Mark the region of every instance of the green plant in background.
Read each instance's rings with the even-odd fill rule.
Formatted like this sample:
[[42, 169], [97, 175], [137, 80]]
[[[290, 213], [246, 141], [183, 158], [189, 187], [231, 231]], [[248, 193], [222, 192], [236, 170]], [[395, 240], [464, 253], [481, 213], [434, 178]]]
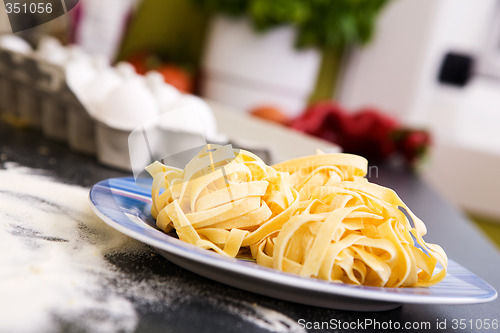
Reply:
[[257, 31], [263, 31], [281, 25], [291, 25], [297, 29], [297, 38], [295, 42], [297, 48], [316, 47], [322, 51], [322, 59], [316, 85], [310, 98], [311, 102], [331, 98], [335, 90], [342, 57], [346, 49], [354, 45], [363, 45], [370, 41], [374, 33], [376, 20], [381, 10], [391, 0], [192, 0], [210, 12], [226, 14], [234, 16], [247, 16]]

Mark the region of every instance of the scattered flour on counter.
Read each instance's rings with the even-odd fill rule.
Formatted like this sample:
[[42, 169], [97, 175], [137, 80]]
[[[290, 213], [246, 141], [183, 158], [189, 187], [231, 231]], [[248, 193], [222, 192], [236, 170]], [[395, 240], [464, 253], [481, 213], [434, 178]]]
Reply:
[[[138, 315], [131, 300], [140, 303], [174, 307], [178, 305], [180, 300], [189, 301], [200, 297], [203, 291], [188, 281], [175, 277], [153, 275], [138, 282], [107, 261], [104, 255], [121, 254], [139, 255], [149, 253], [148, 247], [112, 229], [94, 215], [88, 203], [88, 189], [62, 184], [44, 175], [43, 171], [10, 164], [7, 169], [0, 171], [0, 332], [53, 332], [60, 329], [60, 323], [69, 323], [83, 332], [133, 332], [138, 323]], [[258, 305], [224, 297], [210, 296], [215, 306], [263, 329], [275, 332], [298, 332], [303, 330], [294, 320], [278, 312]]]
[[23, 168], [17, 172], [0, 170], [0, 268], [0, 332], [29, 332], [52, 331], [56, 319], [81, 325], [83, 329], [94, 332], [127, 331], [133, 330], [137, 323], [137, 315], [131, 303], [125, 298], [106, 291], [99, 279], [113, 273], [104, 257], [106, 253], [126, 249], [130, 251], [144, 251], [145, 247], [108, 227], [95, 217], [88, 204], [88, 190], [55, 182], [45, 177], [26, 175], [27, 168]]
[[7, 170], [11, 170], [15, 172], [15, 173], [35, 175], [40, 175], [49, 176], [49, 171], [40, 169], [34, 169], [29, 167], [23, 166], [16, 162], [7, 161], [2, 163], [3, 168]]

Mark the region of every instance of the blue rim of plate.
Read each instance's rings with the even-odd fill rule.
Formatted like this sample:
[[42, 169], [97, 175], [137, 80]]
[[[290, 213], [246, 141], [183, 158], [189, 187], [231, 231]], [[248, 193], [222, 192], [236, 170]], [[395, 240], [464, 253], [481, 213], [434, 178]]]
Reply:
[[470, 304], [490, 302], [497, 298], [497, 291], [486, 282], [454, 261], [449, 259], [448, 273], [445, 279], [436, 285], [425, 288], [388, 288], [352, 285], [331, 282], [310, 278], [306, 278], [264, 267], [252, 262], [222, 256], [214, 252], [196, 247], [167, 234], [156, 228], [155, 221], [150, 214], [151, 202], [151, 179], [140, 179], [136, 180], [132, 177], [123, 177], [104, 180], [96, 184], [91, 188], [89, 196], [92, 209], [106, 224], [120, 232], [137, 240], [168, 253], [223, 270], [243, 275], [266, 282], [277, 283], [281, 285], [308, 291], [325, 293], [353, 298], [385, 302], [395, 302], [405, 304]]

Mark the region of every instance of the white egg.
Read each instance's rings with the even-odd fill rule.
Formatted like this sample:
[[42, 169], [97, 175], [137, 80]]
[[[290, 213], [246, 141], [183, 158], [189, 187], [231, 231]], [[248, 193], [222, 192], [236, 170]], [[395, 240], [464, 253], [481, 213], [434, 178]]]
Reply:
[[84, 51], [82, 47], [81, 47], [77, 45], [73, 44], [68, 46], [64, 48], [66, 48], [67, 56], [66, 63], [68, 63], [76, 61], [80, 61], [91, 62], [92, 60], [91, 56]]
[[39, 42], [38, 47], [36, 51], [36, 56], [48, 62], [58, 65], [63, 65], [67, 61], [68, 55], [66, 48], [55, 38], [50, 36], [43, 36]]
[[130, 131], [137, 127], [141, 124], [152, 120], [159, 115], [159, 109], [153, 96], [146, 86], [142, 78], [134, 77], [125, 80], [118, 86], [111, 90], [97, 107], [97, 113], [95, 116], [98, 120], [112, 128], [123, 130]]
[[129, 79], [134, 78], [139, 76], [136, 72], [134, 67], [130, 63], [123, 61], [118, 63], [115, 67], [116, 72], [123, 78], [125, 79]]
[[4, 35], [0, 36], [0, 47], [4, 49], [23, 54], [28, 54], [32, 52], [33, 50], [31, 46], [24, 39], [13, 34], [7, 34], [9, 35]]
[[105, 56], [101, 55], [93, 55], [92, 58], [92, 62], [97, 71], [105, 69], [112, 69], [107, 58]]
[[159, 126], [164, 129], [194, 133], [203, 133], [208, 138], [214, 137], [217, 132], [217, 128], [215, 118], [211, 109], [207, 103], [202, 99], [196, 96], [189, 94], [185, 94], [180, 97], [171, 105], [161, 110], [162, 115]]
[[64, 64], [67, 84], [72, 90], [75, 93], [80, 97], [84, 95], [85, 88], [94, 78], [97, 74], [97, 71], [90, 56], [85, 53], [80, 47], [74, 45], [69, 47], [67, 52], [68, 54], [67, 60]]
[[151, 71], [146, 74], [145, 78], [147, 86], [153, 94], [159, 106], [160, 110], [164, 110], [175, 103], [177, 99], [181, 98], [181, 93], [177, 89], [171, 85], [166, 83], [163, 76], [159, 73], [155, 71]]
[[121, 84], [123, 80], [111, 67], [98, 65], [96, 68], [97, 73], [85, 86], [83, 89], [82, 95], [81, 97], [88, 110], [91, 115], [95, 115], [97, 111], [98, 106], [110, 92]]

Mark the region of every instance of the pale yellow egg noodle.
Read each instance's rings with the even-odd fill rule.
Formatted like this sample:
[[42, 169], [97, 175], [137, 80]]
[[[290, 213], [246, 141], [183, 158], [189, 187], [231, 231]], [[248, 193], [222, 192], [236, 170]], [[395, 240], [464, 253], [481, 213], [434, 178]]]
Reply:
[[[367, 160], [359, 156], [348, 154], [321, 154], [291, 160], [269, 167], [257, 156], [247, 151], [234, 149], [229, 145], [207, 145], [182, 170], [155, 162], [146, 168], [153, 177], [152, 198], [152, 214], [161, 230], [168, 232], [174, 228], [179, 238], [188, 243], [232, 257], [250, 255], [258, 264], [302, 276], [353, 284], [386, 287], [432, 286], [442, 280], [446, 275], [447, 257], [441, 246], [426, 243], [422, 238], [426, 233], [426, 226], [408, 208], [393, 190], [367, 182]], [[413, 226], [399, 207], [405, 208], [413, 221]], [[435, 274], [437, 261], [443, 268]]]

